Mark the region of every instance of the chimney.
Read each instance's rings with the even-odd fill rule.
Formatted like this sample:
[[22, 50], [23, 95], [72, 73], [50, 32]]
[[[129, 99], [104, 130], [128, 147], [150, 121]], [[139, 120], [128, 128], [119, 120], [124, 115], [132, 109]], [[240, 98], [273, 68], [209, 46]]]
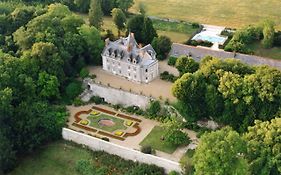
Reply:
[[105, 41], [105, 46], [109, 46], [108, 45], [110, 41], [110, 39], [108, 37]]

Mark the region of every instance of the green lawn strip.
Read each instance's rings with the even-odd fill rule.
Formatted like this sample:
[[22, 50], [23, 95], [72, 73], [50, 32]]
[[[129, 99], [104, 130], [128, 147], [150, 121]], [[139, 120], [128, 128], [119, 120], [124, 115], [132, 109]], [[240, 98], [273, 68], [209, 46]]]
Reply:
[[261, 42], [256, 42], [248, 45], [249, 49], [253, 50], [255, 54], [255, 55], [264, 57], [268, 57], [269, 58], [281, 60], [281, 47], [275, 47], [268, 49], [263, 48], [263, 45], [262, 47]]
[[69, 142], [61, 140], [53, 143], [48, 144], [32, 154], [21, 159], [18, 166], [18, 167], [8, 175], [79, 175], [75, 169], [76, 162], [79, 160], [89, 160], [96, 169], [101, 167], [105, 167], [109, 169], [109, 174], [116, 175], [123, 175], [136, 166], [138, 165], [132, 161], [128, 161], [121, 158], [117, 156], [108, 154], [104, 152], [98, 151], [91, 151], [83, 148], [79, 145]]
[[142, 146], [146, 146], [148, 145], [152, 147], [153, 149], [164, 152], [171, 154], [172, 153], [176, 150], [178, 146], [176, 145], [170, 144], [162, 140], [161, 139], [161, 138], [165, 133], [164, 129], [158, 126], [155, 126], [152, 130], [140, 144]]
[[[90, 115], [86, 118], [90, 121], [90, 126], [94, 127], [95, 128], [103, 130], [108, 132], [112, 132], [118, 130], [126, 130], [127, 128], [128, 127], [124, 126], [124, 121], [126, 120], [119, 119], [119, 118], [108, 115], [102, 113], [98, 115]], [[111, 120], [116, 124], [113, 126], [101, 126], [98, 124], [99, 120], [101, 120], [102, 119], [107, 119]]]
[[19, 165], [10, 175], [62, 175], [67, 174], [78, 175], [75, 170], [75, 164], [77, 160], [84, 159], [90, 159], [91, 157], [90, 152], [84, 149], [74, 146], [63, 141], [58, 142], [54, 143], [48, 145], [41, 150], [36, 152], [32, 155], [25, 158], [21, 161]]
[[154, 18], [153, 23], [153, 25], [156, 30], [168, 31], [173, 32], [177, 32], [181, 33], [190, 34], [190, 35], [194, 33], [198, 28], [197, 27], [195, 28], [190, 24], [185, 23], [171, 22], [164, 21], [160, 20], [155, 20]]

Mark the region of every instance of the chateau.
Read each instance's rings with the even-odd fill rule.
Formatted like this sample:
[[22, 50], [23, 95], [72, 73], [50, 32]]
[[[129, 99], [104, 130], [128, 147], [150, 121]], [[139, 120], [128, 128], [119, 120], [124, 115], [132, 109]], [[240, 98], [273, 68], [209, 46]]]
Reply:
[[139, 46], [136, 41], [132, 32], [125, 38], [121, 38], [118, 40], [113, 42], [108, 39], [106, 41], [106, 45], [102, 53], [103, 65], [103, 69], [115, 75], [118, 75], [126, 78], [131, 81], [142, 83], [147, 83], [151, 81], [157, 77], [159, 73], [158, 62], [156, 58], [156, 52], [150, 44], [143, 47]]

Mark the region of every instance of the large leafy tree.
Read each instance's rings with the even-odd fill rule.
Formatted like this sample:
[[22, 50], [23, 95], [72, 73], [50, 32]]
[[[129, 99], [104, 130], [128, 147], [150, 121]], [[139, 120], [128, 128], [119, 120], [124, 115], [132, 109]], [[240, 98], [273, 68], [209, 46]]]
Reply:
[[119, 0], [115, 1], [117, 2], [119, 8], [121, 9], [126, 13], [127, 13], [129, 8], [133, 6], [134, 2], [134, 0]]
[[97, 28], [101, 28], [101, 27], [103, 23], [103, 14], [101, 6], [101, 0], [91, 0], [89, 14], [89, 23]]
[[244, 156], [246, 152], [246, 142], [241, 138], [239, 134], [228, 127], [227, 127], [220, 130], [205, 134], [201, 138], [199, 144], [197, 148], [193, 157], [193, 163], [195, 170], [195, 175], [210, 175], [214, 174], [219, 175], [245, 175], [249, 174], [248, 165], [247, 161]]
[[185, 56], [182, 56], [178, 58], [176, 62], [175, 67], [177, 68], [181, 75], [185, 74], [186, 73], [192, 73], [198, 70], [199, 68], [199, 63], [198, 63], [193, 59], [189, 57]]
[[169, 38], [165, 36], [161, 36], [157, 38], [154, 38], [151, 45], [152, 45], [155, 50], [157, 54], [157, 58], [160, 60], [164, 60], [167, 56], [171, 49], [172, 42], [171, 42], [170, 38]]
[[261, 122], [263, 121], [255, 121], [255, 126], [249, 127], [248, 131], [244, 136], [245, 140], [247, 140], [247, 144], [248, 150], [246, 156], [249, 161], [249, 163], [252, 174], [257, 175], [269, 175], [267, 174], [274, 175], [281, 174], [281, 130], [280, 131], [281, 125], [281, 118], [277, 118], [270, 121]]
[[120, 31], [123, 31], [124, 30], [126, 26], [125, 27], [126, 23], [125, 25], [126, 21], [126, 17], [122, 10], [117, 8], [115, 8], [112, 10], [112, 14], [111, 12], [113, 20], [118, 30], [118, 36], [120, 36]]
[[[252, 125], [256, 119], [265, 120], [271, 119], [280, 112], [281, 100], [281, 77], [281, 72], [278, 70], [267, 66], [251, 67], [233, 59], [227, 59], [223, 61], [212, 57], [205, 57], [200, 63], [199, 69], [195, 72], [185, 74], [174, 83], [173, 88], [173, 94], [186, 106], [184, 106], [188, 111], [188, 116], [185, 117], [188, 119], [192, 116], [199, 116], [207, 118], [211, 117], [217, 121], [230, 125], [235, 129], [242, 131], [246, 130], [248, 126]], [[177, 66], [180, 72], [184, 72], [185, 66], [189, 67], [193, 64], [186, 64], [182, 59], [183, 64], [177, 64]], [[179, 59], [177, 63], [182, 61]], [[205, 113], [200, 112], [205, 110]]]
[[141, 15], [136, 15], [129, 20], [127, 26], [127, 32], [133, 32], [137, 41], [144, 44], [148, 44], [151, 43], [154, 37], [157, 37], [157, 35], [156, 31], [153, 26], [152, 23], [151, 19], [148, 18], [148, 17]]

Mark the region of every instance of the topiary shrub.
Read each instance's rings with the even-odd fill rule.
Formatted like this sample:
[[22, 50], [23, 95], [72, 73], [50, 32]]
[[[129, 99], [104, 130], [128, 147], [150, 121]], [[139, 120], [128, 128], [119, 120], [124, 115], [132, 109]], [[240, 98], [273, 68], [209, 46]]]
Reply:
[[84, 78], [89, 77], [89, 70], [85, 68], [82, 68], [79, 75], [80, 75], [80, 77], [84, 79]]
[[152, 154], [153, 151], [151, 146], [150, 145], [146, 145], [141, 147], [141, 152], [147, 154]]
[[170, 56], [168, 60], [168, 65], [173, 66], [175, 66], [177, 58], [177, 57]]

